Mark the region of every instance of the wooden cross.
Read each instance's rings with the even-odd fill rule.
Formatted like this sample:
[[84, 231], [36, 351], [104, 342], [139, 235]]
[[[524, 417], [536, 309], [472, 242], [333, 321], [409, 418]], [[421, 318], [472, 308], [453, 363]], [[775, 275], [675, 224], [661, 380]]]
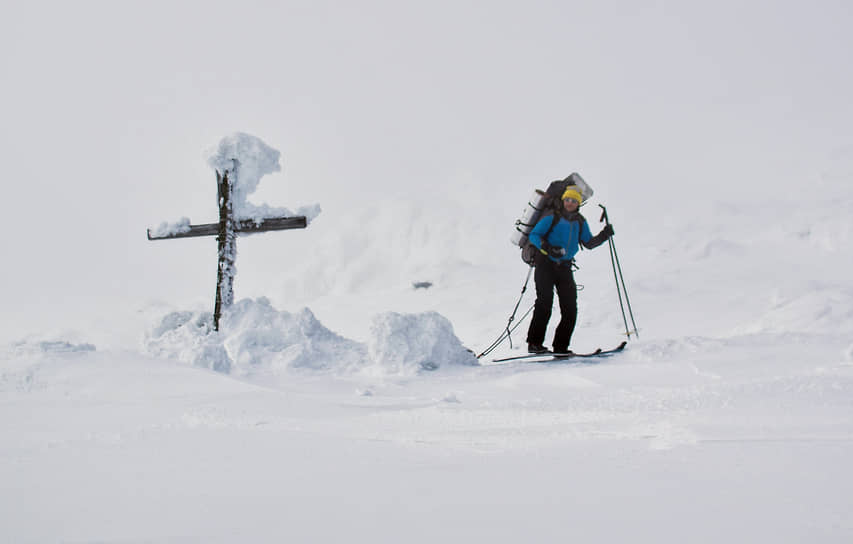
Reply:
[[226, 170], [221, 174], [216, 170], [219, 208], [219, 223], [190, 225], [188, 230], [162, 235], [153, 235], [149, 228], [147, 234], [148, 240], [159, 240], [206, 236], [217, 236], [218, 244], [218, 267], [214, 314], [214, 329], [218, 331], [222, 311], [233, 303], [233, 281], [236, 274], [236, 233], [248, 233], [307, 228], [306, 216], [282, 217], [271, 217], [260, 220], [250, 219], [239, 220], [234, 217], [233, 208], [233, 187], [228, 173], [234, 174], [239, 164], [234, 158], [234, 167], [230, 172]]

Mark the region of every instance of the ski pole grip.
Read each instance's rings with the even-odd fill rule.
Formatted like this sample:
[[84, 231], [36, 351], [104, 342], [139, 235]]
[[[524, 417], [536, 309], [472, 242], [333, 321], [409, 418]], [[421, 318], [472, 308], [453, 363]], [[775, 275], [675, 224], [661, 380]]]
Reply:
[[607, 212], [606, 207], [600, 204], [599, 203], [599, 207], [602, 209], [602, 213], [600, 218], [600, 222], [606, 222], [606, 224], [609, 224], [609, 218]]

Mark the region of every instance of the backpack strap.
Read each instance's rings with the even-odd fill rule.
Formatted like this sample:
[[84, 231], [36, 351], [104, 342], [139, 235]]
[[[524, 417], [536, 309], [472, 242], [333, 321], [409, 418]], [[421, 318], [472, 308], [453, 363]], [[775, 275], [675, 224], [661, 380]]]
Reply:
[[562, 217], [561, 213], [555, 211], [552, 215], [551, 214], [552, 219], [551, 223], [545, 233], [542, 237], [542, 244], [543, 248], [538, 250], [538, 253], [542, 254], [548, 251], [544, 248], [551, 245], [548, 239], [556, 225]]
[[552, 221], [549, 227], [543, 237], [543, 242], [548, 243], [548, 239], [553, 230], [560, 219], [562, 215], [556, 211], [552, 215]]
[[580, 238], [584, 223], [588, 223], [586, 219], [578, 210], [566, 219], [571, 222], [577, 222], [580, 230], [578, 234], [578, 245], [580, 250], [586, 249], [590, 249], [585, 244]]

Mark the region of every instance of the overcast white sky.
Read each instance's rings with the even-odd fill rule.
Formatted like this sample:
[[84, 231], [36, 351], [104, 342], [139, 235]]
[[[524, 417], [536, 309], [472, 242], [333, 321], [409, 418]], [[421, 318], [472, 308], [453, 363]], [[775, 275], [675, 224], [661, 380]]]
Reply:
[[0, 117], [5, 211], [0, 218], [3, 236], [4, 323], [9, 326], [28, 312], [49, 312], [55, 306], [157, 294], [161, 287], [146, 282], [147, 267], [174, 266], [176, 257], [213, 260], [214, 249], [163, 249], [158, 264], [143, 234], [147, 226], [188, 215], [197, 223], [216, 217], [214, 177], [204, 161], [205, 151], [234, 130], [252, 133], [283, 153], [283, 172], [262, 183], [261, 194], [271, 205], [294, 207], [319, 201], [328, 211], [341, 201], [355, 207], [404, 183], [421, 194], [446, 190], [462, 178], [506, 195], [506, 203], [523, 200], [534, 186], [577, 169], [611, 200], [652, 208], [662, 202], [762, 191], [782, 183], [788, 188], [816, 179], [831, 154], [853, 150], [853, 72], [849, 70], [853, 8], [848, 1], [582, 2], [562, 1], [162, 2], [4, 2], [5, 29], [0, 36]]

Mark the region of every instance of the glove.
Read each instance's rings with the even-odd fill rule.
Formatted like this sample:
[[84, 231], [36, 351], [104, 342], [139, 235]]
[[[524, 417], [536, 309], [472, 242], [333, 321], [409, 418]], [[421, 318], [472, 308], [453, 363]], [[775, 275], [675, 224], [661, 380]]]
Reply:
[[607, 224], [598, 234], [594, 236], [587, 242], [582, 244], [588, 249], [593, 249], [599, 246], [612, 236], [613, 236], [614, 232], [612, 225]]

